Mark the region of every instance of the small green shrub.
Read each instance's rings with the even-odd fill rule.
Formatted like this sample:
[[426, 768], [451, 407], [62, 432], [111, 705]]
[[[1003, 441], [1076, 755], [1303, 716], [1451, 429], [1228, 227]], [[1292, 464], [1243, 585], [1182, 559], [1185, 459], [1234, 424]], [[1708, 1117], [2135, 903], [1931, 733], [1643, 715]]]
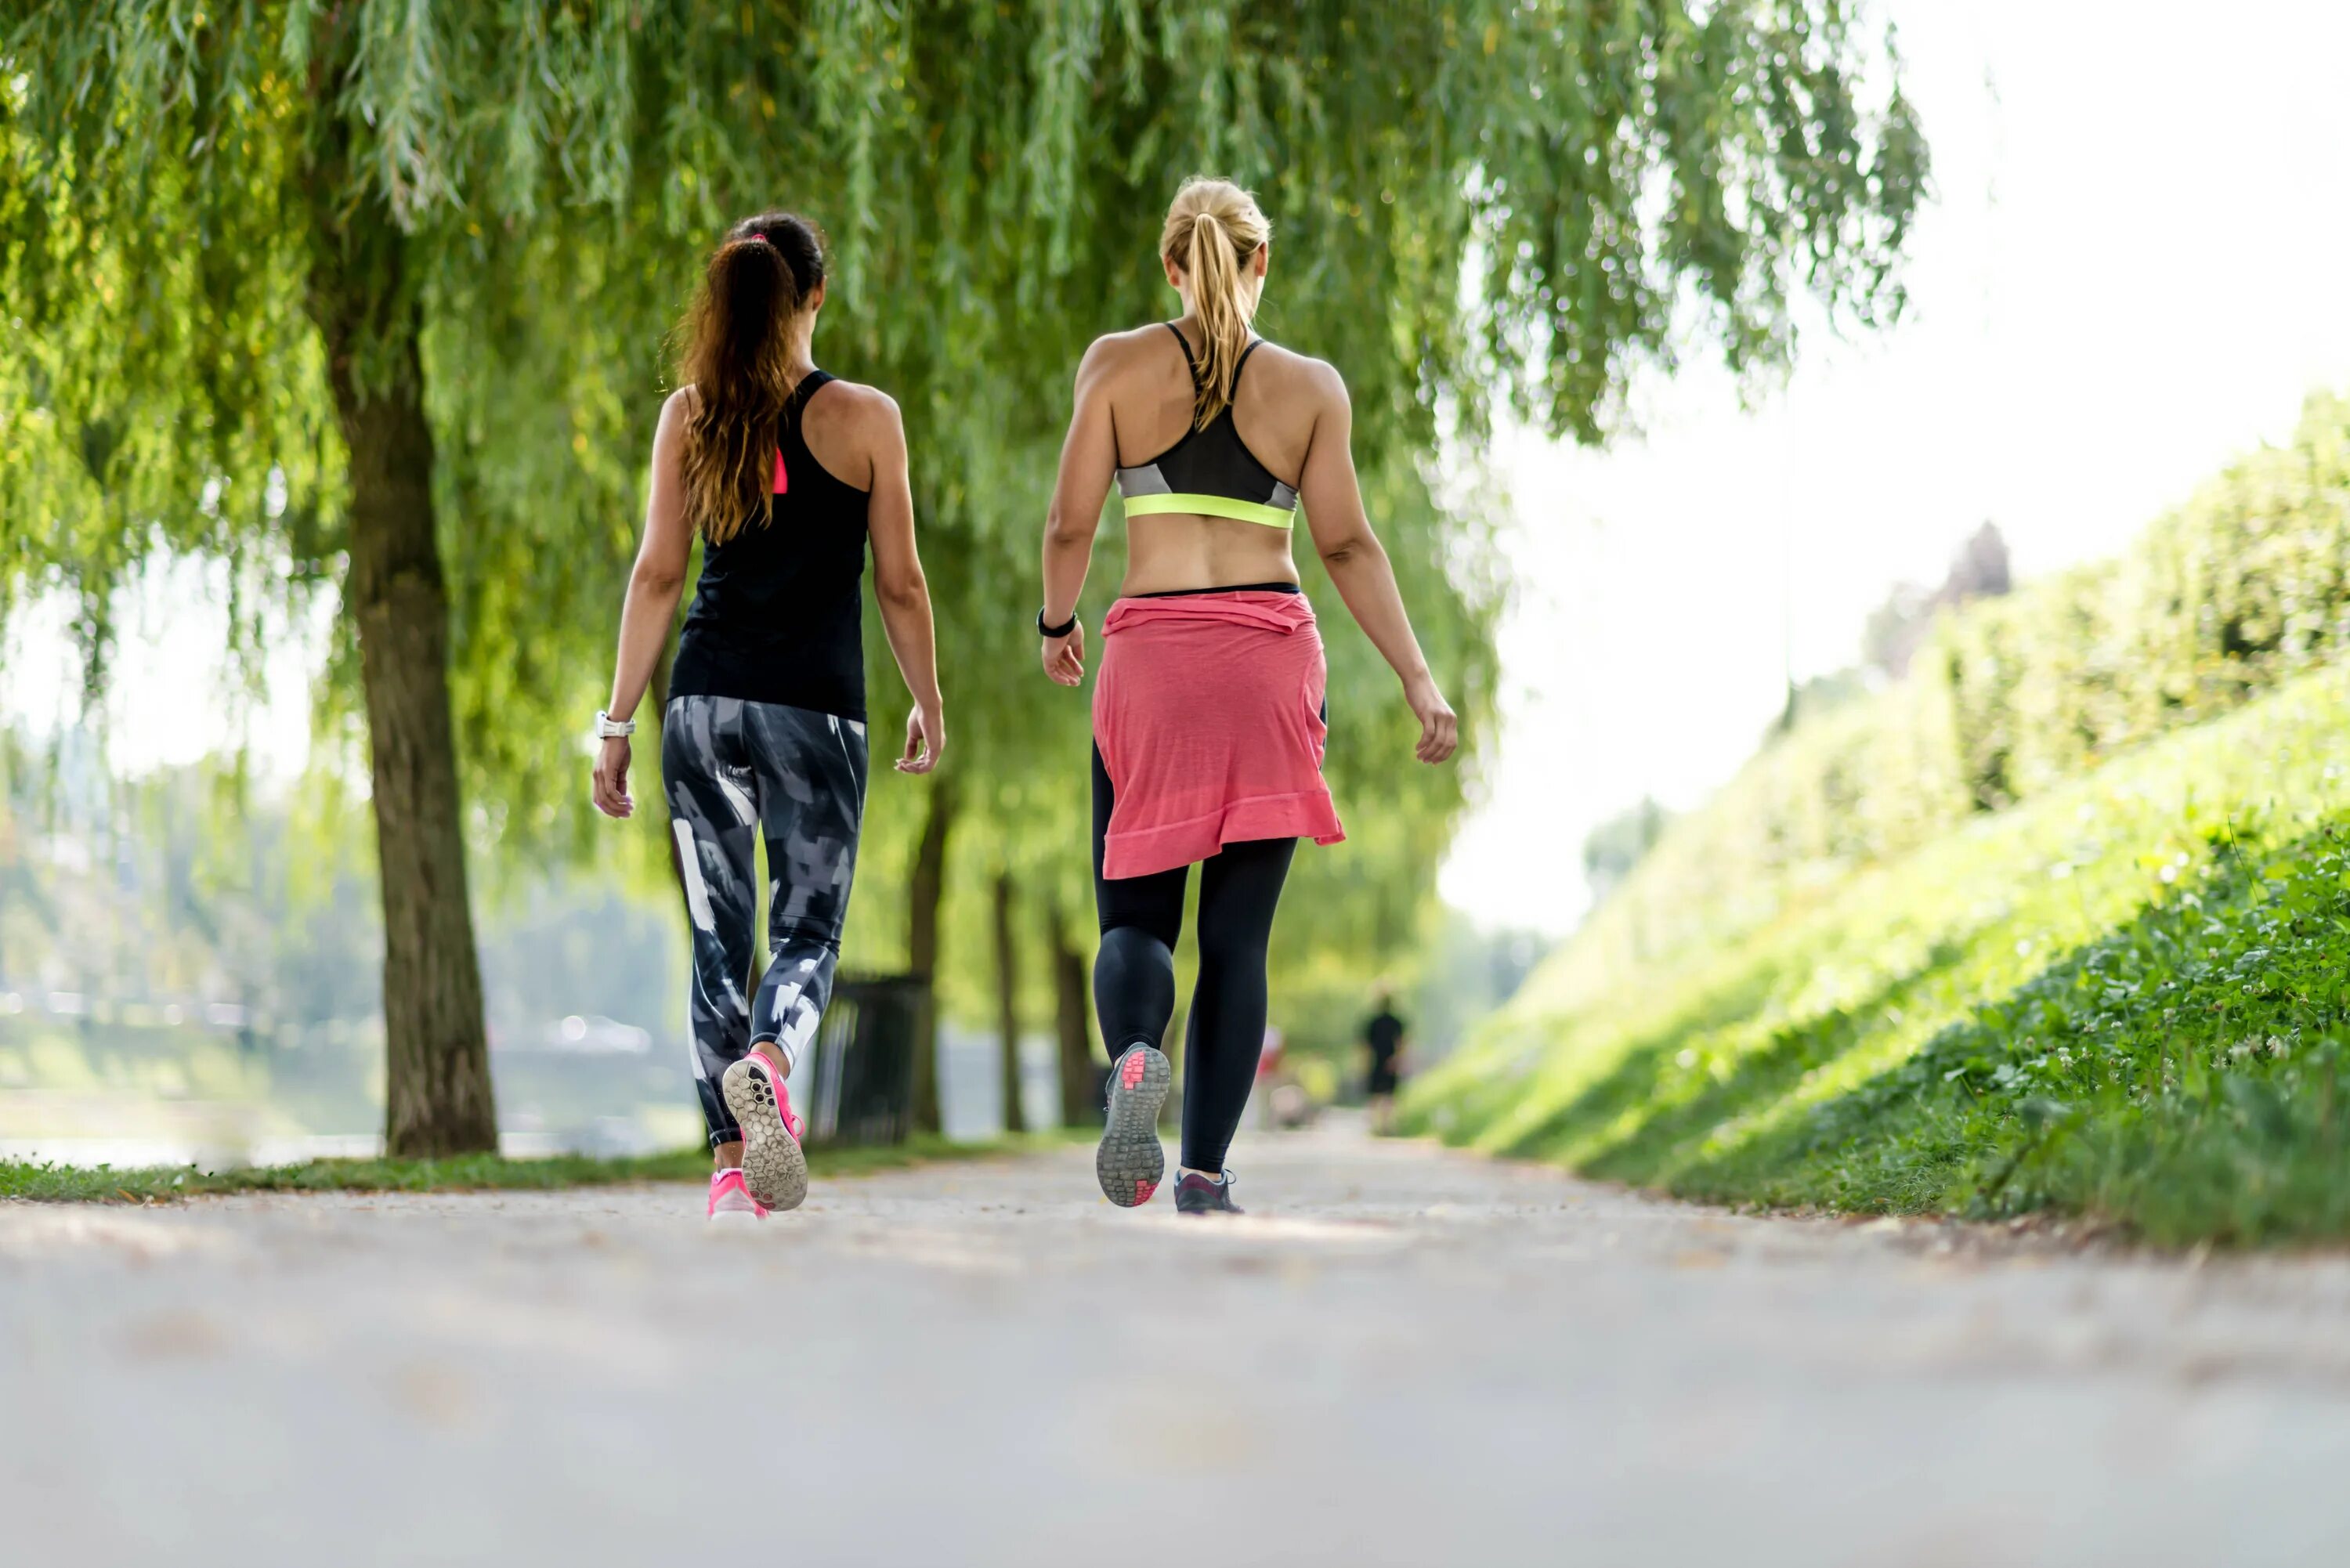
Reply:
[[1974, 601], [1944, 619], [1903, 680], [1863, 701], [1832, 710], [1763, 749], [1705, 808], [1677, 819], [1643, 863], [1548, 967], [1542, 981], [1553, 1001], [1597, 999], [1672, 954], [1738, 938], [1804, 904], [1855, 867], [1908, 853], [1979, 815], [2030, 800], [2147, 739], [2220, 714], [2350, 648], [2350, 397], [2311, 398], [2292, 442], [2240, 459], [2116, 558], [2074, 568], [2004, 597]]
[[1994, 815], [1971, 815], [1911, 853], [1848, 868], [1737, 938], [1656, 956], [1598, 994], [1534, 982], [1476, 1044], [1426, 1074], [1406, 1098], [1409, 1123], [1496, 1152], [1555, 1159], [1594, 1173], [1721, 1201], [1995, 1217], [2046, 1209], [2103, 1216], [2156, 1241], [2258, 1241], [2350, 1236], [2350, 1181], [2339, 1083], [2350, 1049], [2350, 664], [2309, 674], [2225, 717], [2171, 734]]

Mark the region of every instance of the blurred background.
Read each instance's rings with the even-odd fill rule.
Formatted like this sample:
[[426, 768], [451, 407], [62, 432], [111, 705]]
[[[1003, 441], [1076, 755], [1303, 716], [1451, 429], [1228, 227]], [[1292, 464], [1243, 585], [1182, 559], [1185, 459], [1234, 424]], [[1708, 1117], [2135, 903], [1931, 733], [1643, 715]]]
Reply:
[[[1847, 301], [1795, 286], [1783, 300], [1793, 368], [1768, 356], [1724, 363], [1721, 320], [1674, 309], [1659, 339], [1562, 416], [1561, 404], [1497, 399], [1488, 425], [1348, 363], [1344, 316], [1277, 265], [1263, 327], [1342, 363], [1397, 460], [1365, 461], [1371, 497], [1439, 671], [1471, 722], [1471, 753], [1455, 774], [1419, 776], [1392, 681], [1302, 561], [1333, 631], [1333, 772], [1353, 839], [1299, 859], [1274, 949], [1274, 1019], [1295, 1106], [1360, 1097], [1359, 1026], [1391, 987], [1415, 1066], [1493, 1033], [1495, 1013], [1757, 755], [1898, 689], [1965, 608], [2120, 553], [2231, 463], [2266, 448], [2339, 441], [2340, 413], [2303, 413], [2311, 395], [2350, 388], [2349, 23], [2339, 8], [2250, 0], [2216, 26], [2207, 9], [1986, 2], [1866, 7], [1870, 37], [1898, 49], [1898, 81], [1931, 148], [1931, 193], [1899, 244], [1899, 312], [1856, 318]], [[92, 1163], [294, 1158], [377, 1147], [382, 1121], [381, 929], [349, 640], [328, 545], [311, 557], [205, 546], [116, 553], [104, 575], [20, 570], [0, 661], [0, 1154]], [[667, 284], [608, 329], [635, 380], [553, 375], [588, 474], [549, 504], [597, 567], [519, 610], [496, 594], [461, 594], [455, 680], [500, 1131], [508, 1150], [639, 1151], [696, 1137], [682, 1033], [685, 943], [675, 893], [649, 839], [583, 819], [588, 718], [608, 675], [665, 320], [684, 299], [693, 246], [673, 244]], [[1057, 404], [1008, 447], [1001, 515], [973, 499], [963, 427], [908, 397], [960, 770], [931, 790], [879, 775], [844, 969], [936, 977], [937, 1119], [951, 1136], [1005, 1127], [1008, 1049], [1020, 1126], [1050, 1126], [1076, 1105], [1065, 1091], [1095, 1061], [1081, 705], [1041, 688], [1020, 637]], [[835, 222], [847, 286], [817, 350], [831, 368], [894, 384], [909, 361], [875, 300], [937, 256], [884, 261], [868, 228]], [[1146, 317], [1153, 206], [1133, 210], [1122, 282], [1069, 337]], [[1249, 165], [1276, 223], [1326, 238], [1308, 195], [1340, 175]], [[494, 443], [504, 383], [484, 369], [446, 397], [451, 422]], [[484, 581], [549, 568], [447, 545]], [[526, 701], [499, 685], [518, 642], [539, 665]], [[1116, 583], [1111, 528], [1087, 606]], [[1891, 64], [1878, 64], [1863, 107], [1883, 113]]]
[[1450, 903], [1555, 937], [1580, 921], [1592, 890], [1521, 875], [1533, 846], [1544, 866], [1571, 865], [1585, 834], [1649, 798], [1674, 811], [1699, 805], [1744, 762], [1783, 711], [1791, 679], [1820, 700], [1885, 682], [1917, 637], [1888, 639], [1887, 617], [1923, 630], [1935, 605], [2001, 582], [1968, 548], [1986, 528], [2003, 545], [2012, 578], [2036, 578], [2119, 551], [2238, 456], [2293, 440], [2307, 396], [2350, 389], [2350, 317], [2337, 283], [2350, 221], [2341, 201], [2350, 136], [2326, 64], [2350, 44], [2350, 18], [2304, 0], [2260, 0], [2206, 30], [2185, 6], [2142, 6], [2122, 26], [2109, 7], [1992, 3], [1962, 6], [1893, 4], [1905, 80], [1933, 145], [1935, 193], [1912, 238], [1908, 318], [1877, 335], [1814, 333], [1787, 382], [1756, 390], [1701, 359], [1636, 385], [1630, 413], [1638, 436], [1598, 452], [1519, 432], [1503, 458], [1517, 500], [1506, 546], [1521, 597], [1503, 629], [1503, 722], [1489, 789], [1448, 857], [1440, 889]]

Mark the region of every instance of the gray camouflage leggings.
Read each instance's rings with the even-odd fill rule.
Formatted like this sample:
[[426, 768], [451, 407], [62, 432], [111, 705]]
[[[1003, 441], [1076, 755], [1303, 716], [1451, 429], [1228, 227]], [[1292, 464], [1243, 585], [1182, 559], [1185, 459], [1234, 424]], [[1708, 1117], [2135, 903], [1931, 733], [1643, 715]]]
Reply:
[[[661, 747], [664, 784], [691, 927], [692, 968], [688, 1020], [696, 1086], [713, 1147], [742, 1137], [719, 1093], [723, 1072], [758, 1043], [774, 1041], [789, 1063], [812, 1038], [831, 990], [851, 884], [868, 774], [866, 727], [859, 722], [793, 707], [702, 695], [672, 698], [665, 712]], [[744, 994], [756, 959], [754, 835], [764, 836], [770, 872], [768, 936], [772, 955], [753, 994]]]

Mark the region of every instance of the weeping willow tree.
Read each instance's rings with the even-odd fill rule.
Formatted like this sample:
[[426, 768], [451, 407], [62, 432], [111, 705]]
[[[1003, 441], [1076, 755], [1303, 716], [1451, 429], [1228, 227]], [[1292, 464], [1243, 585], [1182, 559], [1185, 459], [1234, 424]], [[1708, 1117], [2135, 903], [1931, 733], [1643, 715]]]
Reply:
[[[344, 612], [322, 704], [328, 742], [365, 743], [384, 912], [389, 1147], [404, 1154], [486, 1147], [494, 1140], [467, 868], [586, 845], [577, 732], [600, 695], [671, 324], [703, 246], [739, 212], [784, 202], [829, 225], [837, 275], [819, 346], [833, 369], [889, 388], [908, 411], [966, 808], [1059, 899], [1079, 896], [1070, 809], [1082, 757], [1083, 708], [1031, 674], [1035, 543], [1075, 358], [1094, 334], [1164, 312], [1151, 253], [1161, 207], [1180, 174], [1212, 168], [1258, 188], [1279, 228], [1266, 330], [1339, 365], [1353, 386], [1367, 477], [1437, 667], [1477, 717], [1491, 689], [1494, 570], [1430, 490], [1427, 466], [1448, 421], [1471, 445], [1497, 410], [1588, 441], [1610, 428], [1629, 376], [1709, 340], [1742, 373], [1768, 373], [1794, 351], [1794, 299], [1864, 326], [1899, 308], [1896, 267], [1926, 171], [1887, 36], [1838, 0], [1457, 0], [1452, 5], [951, 0], [765, 5], [650, 0], [12, 0], [0, 48], [0, 280], [12, 344], [0, 368], [0, 578], [9, 597], [72, 595], [90, 680], [104, 680], [114, 590], [146, 560], [192, 556], [224, 563], [244, 607], [322, 584]], [[1461, 791], [1456, 775], [1409, 769], [1381, 726], [1342, 724], [1330, 765], [1362, 844], [1315, 899], [1328, 940], [1390, 940], [1430, 876]], [[910, 790], [878, 789], [868, 873], [911, 860], [925, 809]], [[1334, 638], [1332, 706], [1343, 716], [1393, 706], [1368, 649]], [[863, 898], [868, 923], [906, 914], [888, 894]]]

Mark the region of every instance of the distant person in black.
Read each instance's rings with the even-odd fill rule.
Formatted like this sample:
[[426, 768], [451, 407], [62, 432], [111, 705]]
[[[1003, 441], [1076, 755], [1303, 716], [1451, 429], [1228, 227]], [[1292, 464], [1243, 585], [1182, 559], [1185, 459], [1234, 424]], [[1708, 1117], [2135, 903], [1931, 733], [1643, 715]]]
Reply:
[[1383, 988], [1377, 995], [1378, 1011], [1364, 1025], [1362, 1037], [1369, 1056], [1367, 1085], [1373, 1133], [1382, 1136], [1393, 1130], [1394, 1097], [1399, 1080], [1399, 1062], [1406, 1037], [1406, 1024], [1393, 1011], [1391, 993]]

